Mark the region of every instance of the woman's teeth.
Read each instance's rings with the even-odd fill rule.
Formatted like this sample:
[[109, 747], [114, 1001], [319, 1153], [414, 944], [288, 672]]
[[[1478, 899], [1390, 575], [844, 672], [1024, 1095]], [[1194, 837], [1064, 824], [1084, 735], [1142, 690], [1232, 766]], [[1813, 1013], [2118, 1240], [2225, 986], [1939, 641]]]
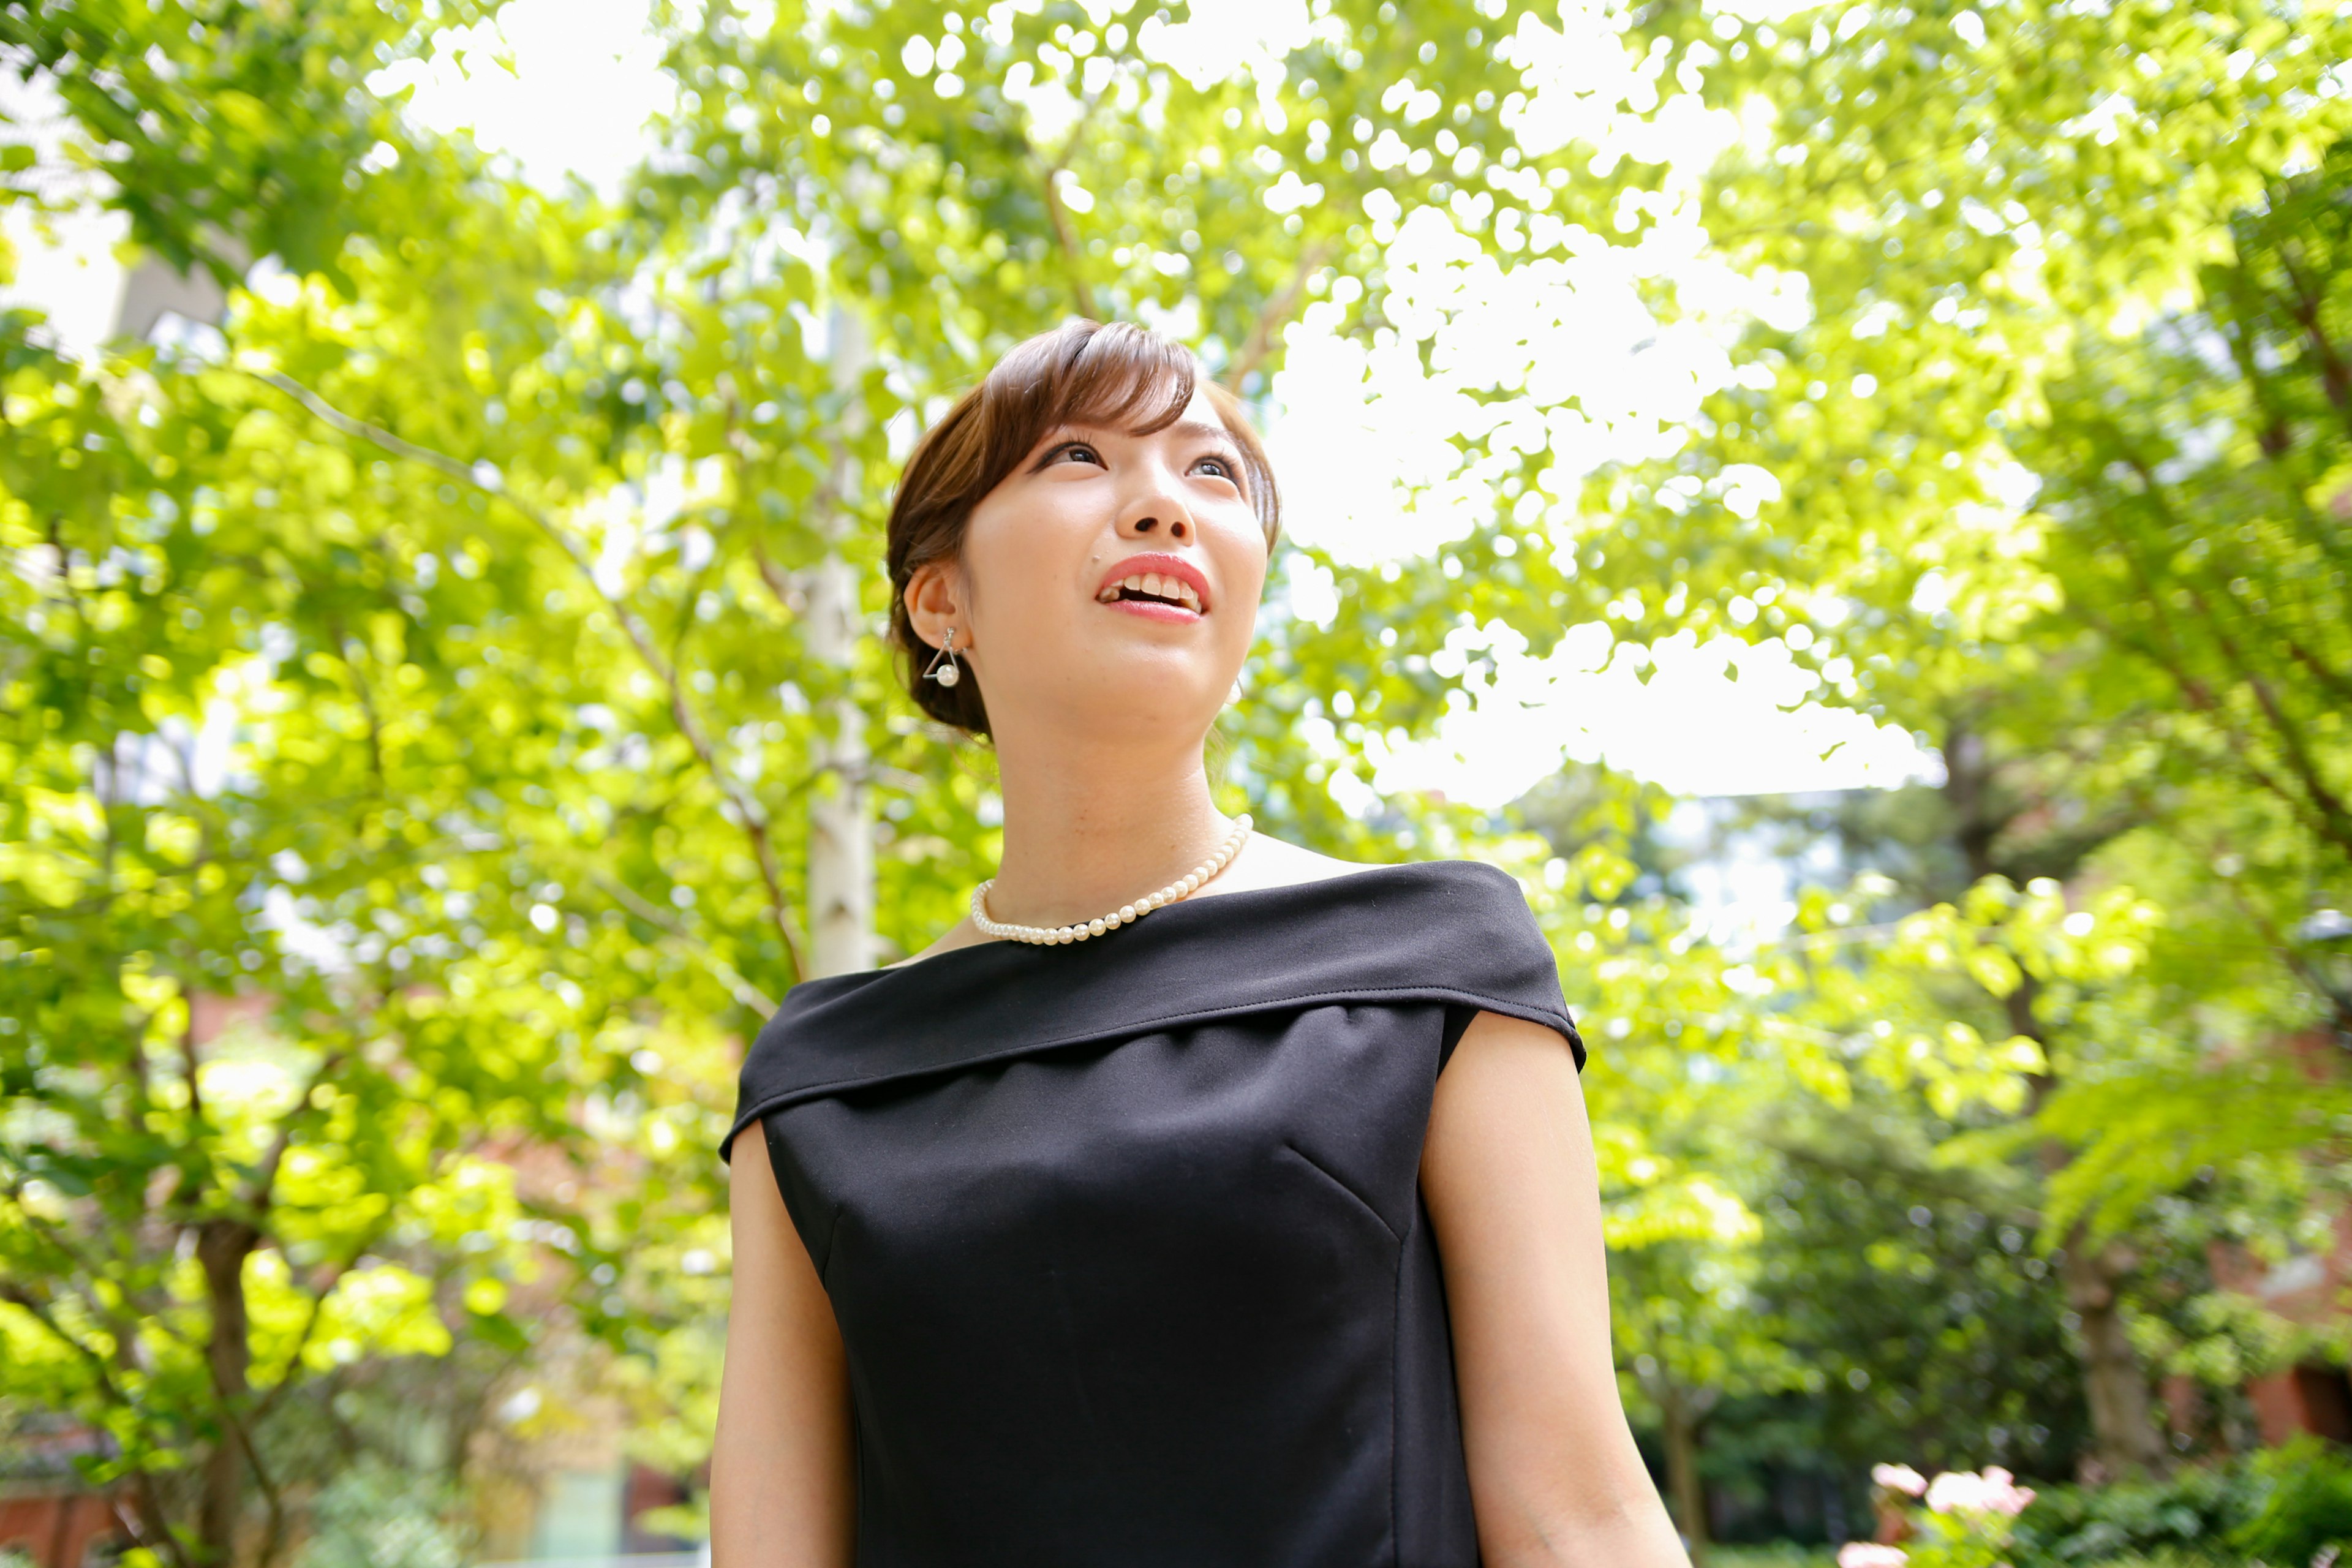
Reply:
[[1149, 573], [1129, 576], [1105, 587], [1098, 596], [1098, 603], [1113, 603], [1129, 595], [1179, 605], [1197, 614], [1202, 609], [1198, 595], [1189, 584], [1175, 576]]

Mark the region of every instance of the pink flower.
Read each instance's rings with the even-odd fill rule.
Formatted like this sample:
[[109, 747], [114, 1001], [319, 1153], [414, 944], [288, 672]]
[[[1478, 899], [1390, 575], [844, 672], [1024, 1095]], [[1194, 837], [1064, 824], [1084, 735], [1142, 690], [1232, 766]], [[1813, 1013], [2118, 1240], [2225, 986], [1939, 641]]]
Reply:
[[1983, 1473], [1989, 1490], [1989, 1504], [1993, 1511], [2013, 1518], [2022, 1512], [2037, 1495], [2033, 1489], [2016, 1487], [2011, 1473], [1999, 1467], [1988, 1467]]
[[2032, 1489], [2015, 1487], [2011, 1472], [1998, 1467], [1990, 1467], [1980, 1474], [1967, 1472], [1940, 1473], [1927, 1489], [1926, 1499], [1928, 1509], [1938, 1513], [1987, 1513], [2012, 1517], [2021, 1512], [2036, 1495]]
[[1850, 1542], [1841, 1548], [1836, 1560], [1838, 1568], [1903, 1568], [1908, 1562], [1907, 1554], [1899, 1547], [1862, 1542]]
[[1906, 1465], [1879, 1464], [1872, 1469], [1872, 1480], [1879, 1487], [1913, 1497], [1919, 1497], [1928, 1489], [1928, 1483], [1917, 1471]]
[[1982, 1478], [1972, 1472], [1948, 1472], [1938, 1474], [1927, 1489], [1926, 1498], [1927, 1507], [1937, 1513], [1983, 1512], [1982, 1500], [1985, 1489]]

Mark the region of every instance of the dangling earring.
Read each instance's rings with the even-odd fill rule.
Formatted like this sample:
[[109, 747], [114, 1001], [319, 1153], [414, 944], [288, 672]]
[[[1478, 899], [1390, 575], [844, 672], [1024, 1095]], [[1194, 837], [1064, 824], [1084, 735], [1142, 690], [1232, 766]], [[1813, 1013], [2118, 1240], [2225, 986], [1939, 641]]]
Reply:
[[[953, 650], [955, 629], [951, 626], [946, 629], [944, 642], [924, 673], [924, 679], [935, 681], [944, 689], [952, 689], [960, 683], [961, 669]], [[941, 658], [947, 660], [943, 668], [940, 663]]]

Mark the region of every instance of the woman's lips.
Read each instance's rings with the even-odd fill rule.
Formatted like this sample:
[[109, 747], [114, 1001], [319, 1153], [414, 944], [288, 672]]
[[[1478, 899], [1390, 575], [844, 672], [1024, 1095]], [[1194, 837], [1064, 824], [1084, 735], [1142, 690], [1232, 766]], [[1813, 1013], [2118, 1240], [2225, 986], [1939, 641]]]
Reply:
[[1180, 606], [1150, 600], [1110, 599], [1102, 602], [1114, 610], [1150, 619], [1173, 624], [1192, 624], [1202, 618], [1200, 614]]
[[1179, 557], [1158, 552], [1148, 552], [1129, 557], [1115, 565], [1103, 580], [1097, 593], [1097, 603], [1147, 618], [1179, 624], [1192, 622], [1206, 613], [1209, 601], [1205, 579], [1195, 566]]

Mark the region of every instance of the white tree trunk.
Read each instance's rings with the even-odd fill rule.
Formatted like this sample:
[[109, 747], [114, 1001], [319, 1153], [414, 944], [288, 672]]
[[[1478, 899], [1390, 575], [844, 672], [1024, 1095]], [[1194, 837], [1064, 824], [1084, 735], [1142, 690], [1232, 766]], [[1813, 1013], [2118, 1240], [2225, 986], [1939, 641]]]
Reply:
[[[867, 775], [866, 717], [853, 694], [845, 691], [818, 712], [817, 774], [810, 793], [808, 900], [811, 927], [811, 977], [872, 968], [876, 957], [872, 805]], [[849, 679], [863, 629], [858, 568], [838, 549], [855, 522], [855, 466], [845, 443], [835, 453], [832, 506], [816, 521], [830, 547], [811, 577], [806, 646], [812, 657], [833, 668], [845, 683]], [[866, 348], [856, 318], [845, 308], [835, 307], [828, 322], [835, 385], [846, 391], [864, 369]], [[854, 401], [843, 416], [851, 434], [860, 412]]]

